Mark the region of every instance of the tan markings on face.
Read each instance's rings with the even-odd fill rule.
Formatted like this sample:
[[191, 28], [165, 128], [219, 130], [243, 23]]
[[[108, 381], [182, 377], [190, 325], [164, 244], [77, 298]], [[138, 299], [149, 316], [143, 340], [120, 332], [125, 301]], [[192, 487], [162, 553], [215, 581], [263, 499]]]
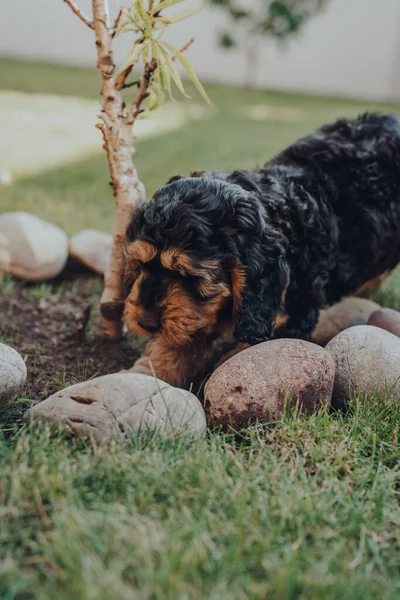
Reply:
[[[160, 255], [160, 261], [166, 270], [174, 270], [183, 275], [182, 281], [168, 281], [168, 271], [166, 273], [165, 293], [162, 300], [156, 308], [161, 324], [160, 331], [155, 335], [171, 348], [187, 343], [199, 330], [209, 335], [216, 328], [220, 310], [225, 307], [232, 295], [230, 287], [226, 284], [215, 280], [219, 270], [219, 262], [215, 260], [202, 263], [201, 267], [194, 266], [189, 256], [175, 248], [163, 251]], [[138, 325], [138, 320], [145, 312], [140, 303], [140, 287], [148, 275], [140, 273], [133, 284], [126, 301], [124, 316], [125, 321], [131, 331], [136, 335], [147, 337], [152, 336]], [[131, 271], [136, 272], [137, 261], [146, 262], [155, 256], [155, 250], [150, 244], [134, 242], [128, 249], [127, 272], [128, 278]], [[199, 278], [196, 284], [198, 293], [203, 297], [198, 301], [185, 287], [185, 276], [194, 274]]]
[[290, 279], [288, 278], [287, 282], [283, 291], [281, 298], [281, 309], [274, 319], [273, 322], [275, 329], [278, 329], [287, 323], [289, 316], [286, 314], [285, 309], [285, 303], [287, 291], [290, 283]]
[[206, 319], [208, 324], [204, 331], [209, 334], [215, 331], [218, 324], [218, 320], [220, 311], [226, 307], [228, 302], [231, 297], [231, 291], [228, 286], [224, 284], [220, 284], [221, 286], [216, 296], [202, 303], [201, 308], [202, 315]]
[[189, 256], [180, 250], [175, 248], [169, 248], [169, 249], [162, 251], [160, 257], [161, 263], [165, 268], [178, 271], [181, 275], [195, 275], [209, 278], [219, 267], [219, 260], [213, 260], [205, 261], [199, 266], [195, 266]]
[[218, 314], [231, 294], [229, 288], [223, 284], [217, 284], [219, 294], [210, 299], [200, 302], [195, 301], [184, 288], [184, 282], [176, 282], [171, 285], [165, 298], [162, 303], [163, 310], [162, 329], [160, 337], [169, 345], [180, 345], [185, 343], [195, 334], [200, 330], [207, 334], [211, 333], [214, 329], [218, 319]]
[[193, 274], [194, 269], [192, 264], [188, 256], [183, 253], [177, 249], [171, 248], [166, 250], [162, 251], [160, 257], [161, 263], [166, 269], [178, 271], [181, 275]]
[[140, 337], [150, 337], [149, 333], [141, 328], [138, 323], [138, 319], [143, 315], [144, 311], [139, 302], [139, 295], [140, 287], [145, 277], [143, 273], [141, 273], [134, 282], [132, 287], [125, 302], [124, 315], [124, 320], [131, 332]]
[[155, 258], [157, 254], [157, 249], [151, 244], [147, 242], [140, 240], [136, 240], [127, 246], [125, 251], [127, 260], [138, 261], [144, 263], [148, 262]]
[[207, 301], [207, 297], [212, 297], [217, 296], [221, 297], [221, 299], [230, 297], [232, 295], [230, 289], [226, 284], [222, 283], [215, 283], [206, 279], [200, 279], [200, 280], [197, 286], [198, 291]]
[[288, 319], [288, 315], [287, 315], [283, 313], [278, 313], [275, 317], [273, 321], [274, 327], [276, 329], [278, 329], [287, 323]]
[[245, 277], [243, 267], [238, 265], [233, 268], [231, 273], [232, 289], [234, 308], [236, 310], [238, 309], [240, 304], [245, 285]]
[[162, 326], [160, 336], [167, 345], [172, 346], [178, 346], [183, 344], [195, 334], [200, 329], [206, 324], [202, 319], [196, 308], [196, 304], [181, 282], [174, 282], [169, 287], [168, 292], [161, 305], [163, 311]]
[[[231, 295], [228, 285], [220, 284], [209, 285], [203, 290], [216, 295], [209, 299], [198, 303], [184, 287], [184, 282], [172, 282], [169, 286], [165, 297], [158, 307], [161, 312], [161, 331], [155, 336], [161, 338], [165, 344], [171, 347], [179, 346], [187, 342], [200, 330], [207, 334], [211, 333], [217, 324], [218, 314]], [[132, 333], [141, 337], [153, 337], [149, 333], [141, 328], [138, 323], [138, 319], [144, 314], [144, 310], [139, 301], [140, 287], [145, 277], [141, 273], [132, 287], [125, 304], [124, 319]]]

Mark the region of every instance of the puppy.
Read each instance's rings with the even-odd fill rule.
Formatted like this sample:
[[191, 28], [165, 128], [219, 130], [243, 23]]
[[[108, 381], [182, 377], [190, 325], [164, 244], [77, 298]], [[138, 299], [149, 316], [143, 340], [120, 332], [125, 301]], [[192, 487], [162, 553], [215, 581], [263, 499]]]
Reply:
[[175, 177], [133, 216], [126, 235], [126, 275], [127, 295], [124, 317], [129, 329], [136, 335], [152, 338], [143, 355], [134, 366], [133, 371], [149, 374], [155, 373], [161, 380], [180, 386], [193, 380], [211, 357], [213, 341], [220, 335], [232, 335], [240, 344], [239, 349], [278, 337], [310, 339], [321, 309], [355, 292], [394, 268], [400, 260], [400, 119], [393, 114], [367, 114], [356, 119], [340, 119], [297, 141], [262, 168], [253, 172], [237, 171], [230, 174], [212, 173], [208, 175], [196, 173], [189, 177]]

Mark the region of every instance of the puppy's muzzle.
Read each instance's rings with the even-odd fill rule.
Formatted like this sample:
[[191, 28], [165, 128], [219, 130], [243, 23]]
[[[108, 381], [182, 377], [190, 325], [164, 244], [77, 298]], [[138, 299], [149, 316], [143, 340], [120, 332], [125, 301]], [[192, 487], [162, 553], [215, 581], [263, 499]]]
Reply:
[[141, 328], [150, 333], [154, 333], [158, 332], [161, 326], [160, 319], [156, 316], [143, 314], [145, 315], [140, 316], [138, 320], [138, 324]]

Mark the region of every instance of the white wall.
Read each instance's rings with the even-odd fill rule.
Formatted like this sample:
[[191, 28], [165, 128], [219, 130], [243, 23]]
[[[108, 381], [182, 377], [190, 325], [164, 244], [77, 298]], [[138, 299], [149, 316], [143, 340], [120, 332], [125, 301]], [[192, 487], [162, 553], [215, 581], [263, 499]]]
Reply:
[[[202, 80], [218, 81], [241, 85], [250, 79], [262, 87], [381, 99], [400, 99], [400, 0], [332, 0], [326, 11], [312, 20], [299, 38], [290, 41], [287, 47], [281, 51], [273, 42], [263, 41], [259, 46], [259, 64], [256, 73], [247, 73], [248, 62], [245, 53], [234, 50], [226, 51], [216, 47], [217, 32], [224, 24], [224, 16], [215, 9], [208, 9], [187, 21], [176, 25], [170, 37], [175, 45], [182, 46], [193, 35], [196, 41], [187, 54]], [[76, 18], [62, 0], [0, 0], [1, 9], [0, 36], [0, 53], [18, 57], [56, 61], [64, 63], [90, 65], [95, 61], [93, 33]], [[119, 58], [125, 54], [129, 45], [128, 35], [118, 41]], [[75, 0], [90, 15], [91, 0]], [[198, 5], [202, 0], [187, 0], [187, 5]]]

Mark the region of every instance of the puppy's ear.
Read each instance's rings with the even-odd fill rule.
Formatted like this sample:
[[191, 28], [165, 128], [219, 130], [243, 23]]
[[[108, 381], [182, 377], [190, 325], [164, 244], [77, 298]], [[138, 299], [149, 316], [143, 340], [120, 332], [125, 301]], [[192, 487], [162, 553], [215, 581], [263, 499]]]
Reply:
[[289, 267], [284, 255], [284, 241], [279, 231], [269, 224], [265, 218], [262, 207], [257, 199], [249, 196], [246, 200], [238, 205], [236, 212], [236, 232], [233, 236], [237, 250], [239, 267], [232, 269], [232, 283], [234, 298], [235, 339], [254, 345], [272, 339], [274, 332], [274, 321], [281, 308], [289, 278]]

